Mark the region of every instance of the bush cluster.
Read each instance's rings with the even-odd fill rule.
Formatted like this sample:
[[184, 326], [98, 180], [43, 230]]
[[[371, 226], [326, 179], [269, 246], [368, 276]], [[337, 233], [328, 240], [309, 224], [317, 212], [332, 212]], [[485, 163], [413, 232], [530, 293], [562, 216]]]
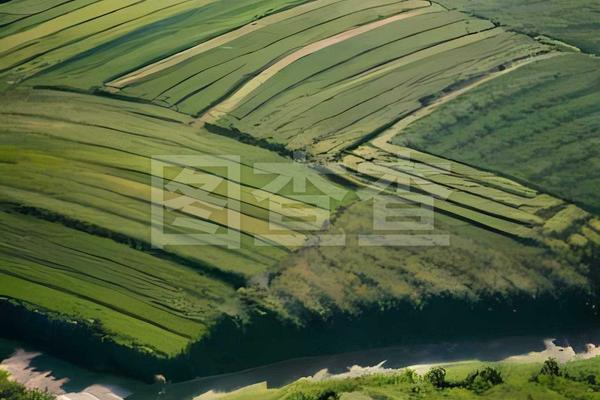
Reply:
[[4, 371], [0, 371], [0, 400], [54, 400], [55, 396], [47, 392], [36, 390], [29, 390], [19, 383], [8, 380], [8, 373]]

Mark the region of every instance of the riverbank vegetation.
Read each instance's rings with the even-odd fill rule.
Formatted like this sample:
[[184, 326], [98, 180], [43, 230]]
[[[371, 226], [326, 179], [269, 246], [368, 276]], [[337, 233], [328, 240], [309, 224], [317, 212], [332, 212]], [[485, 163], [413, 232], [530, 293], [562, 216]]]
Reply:
[[[579, 399], [591, 400], [600, 398], [600, 385], [596, 382], [600, 372], [600, 363], [597, 359], [571, 362], [564, 365], [557, 364], [555, 360], [549, 359], [543, 363], [522, 364], [504, 363], [485, 364], [481, 363], [468, 363], [436, 367], [420, 375], [410, 369], [397, 372], [375, 374], [354, 378], [335, 378], [322, 381], [308, 379], [304, 379], [280, 389], [268, 389], [265, 384], [251, 386], [226, 395], [217, 395], [207, 398], [223, 400], [247, 400], [251, 399], [270, 400], [415, 400], [420, 399], [435, 400], [439, 399], [540, 400], [556, 400]], [[207, 397], [199, 396], [196, 400], [201, 400]]]
[[5, 400], [53, 400], [57, 397], [49, 393], [36, 390], [31, 390], [18, 383], [11, 381], [7, 372], [0, 370], [0, 399]]

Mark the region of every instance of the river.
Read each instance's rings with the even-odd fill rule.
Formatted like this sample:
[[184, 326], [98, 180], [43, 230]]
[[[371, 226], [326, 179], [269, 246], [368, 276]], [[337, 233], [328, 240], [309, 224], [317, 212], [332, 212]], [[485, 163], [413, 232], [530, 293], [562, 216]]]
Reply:
[[147, 384], [107, 374], [96, 373], [73, 365], [51, 356], [36, 351], [18, 342], [0, 339], [0, 359], [4, 360], [0, 366], [11, 371], [16, 379], [35, 387], [46, 388], [60, 395], [59, 400], [97, 399], [102, 400], [125, 398], [132, 400], [190, 400], [208, 391], [227, 392], [264, 381], [271, 387], [279, 387], [303, 377], [312, 376], [325, 369], [331, 374], [345, 373], [352, 366], [370, 367], [385, 361], [385, 368], [400, 368], [409, 367], [425, 369], [434, 364], [446, 364], [473, 360], [488, 361], [541, 361], [552, 355], [562, 361], [583, 356], [588, 357], [600, 354], [600, 350], [586, 347], [587, 343], [600, 344], [600, 328], [593, 328], [581, 333], [559, 333], [452, 342], [392, 347], [331, 355], [294, 359], [234, 373], [202, 378], [163, 386]]

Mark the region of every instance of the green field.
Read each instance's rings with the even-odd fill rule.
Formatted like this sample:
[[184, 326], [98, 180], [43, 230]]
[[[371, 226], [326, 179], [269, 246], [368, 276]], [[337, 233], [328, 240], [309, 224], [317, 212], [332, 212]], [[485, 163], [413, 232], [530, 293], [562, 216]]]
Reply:
[[597, 172], [600, 168], [599, 139], [597, 133], [600, 128], [600, 64], [597, 59], [582, 55], [573, 54], [540, 61], [482, 85], [468, 94], [446, 104], [433, 114], [409, 126], [405, 132], [396, 137], [393, 142], [513, 177], [534, 187], [542, 188], [549, 192], [594, 211], [600, 210], [600, 176]]
[[[578, 53], [570, 44], [589, 51], [597, 45], [594, 23], [573, 25], [579, 14], [593, 14], [595, 5], [577, 7], [558, 1], [540, 15], [539, 3], [497, 11], [497, 2], [459, 2], [450, 7], [422, 0], [98, 0], [11, 0], [0, 4], [0, 305], [12, 313], [8, 327], [44, 344], [54, 341], [81, 357], [100, 356], [92, 367], [119, 370], [145, 379], [162, 372], [177, 380], [238, 369], [295, 356], [395, 343], [410, 335], [425, 341], [442, 329], [448, 303], [458, 308], [456, 334], [495, 328], [502, 320], [480, 310], [519, 312], [520, 330], [541, 311], [556, 310], [549, 326], [566, 316], [595, 318], [600, 240], [598, 156], [599, 63], [595, 57]], [[362, 327], [374, 319], [389, 331], [351, 332], [347, 338], [322, 337], [349, 322]], [[368, 400], [405, 398], [402, 389], [364, 385]], [[376, 217], [388, 212], [409, 225], [379, 232]], [[394, 207], [381, 206], [373, 191], [398, 203]], [[423, 393], [445, 395], [418, 381]], [[285, 389], [268, 395], [294, 400]], [[489, 391], [499, 398], [514, 386]], [[161, 243], [171, 234], [183, 239], [177, 243]], [[518, 19], [517, 13], [536, 14], [536, 18]], [[534, 37], [539, 33], [566, 42]], [[472, 397], [463, 387], [457, 395]]]
[[[44, 72], [50, 74], [40, 82], [79, 88], [100, 87], [103, 82], [175, 53], [190, 46], [207, 40], [274, 12], [302, 3], [301, 0], [278, 1], [272, 0], [250, 0], [236, 1], [235, 5], [228, 2], [209, 0], [183, 0], [171, 2], [167, 5], [160, 1], [100, 1], [76, 0], [53, 6], [51, 2], [46, 2], [43, 10], [32, 9], [29, 1], [18, 1], [0, 5], [0, 12], [17, 13], [27, 10], [30, 16], [10, 22], [2, 28], [0, 69], [2, 78], [2, 85], [13, 85]], [[197, 30], [198, 25], [207, 26], [207, 29]]]
[[439, 3], [443, 5], [494, 20], [513, 29], [523, 32], [533, 36], [542, 35], [562, 41], [569, 45], [577, 47], [588, 53], [598, 54], [600, 50], [600, 40], [596, 34], [600, 26], [600, 22], [597, 16], [600, 11], [600, 6], [597, 2], [580, 0], [556, 0], [550, 1], [538, 0], [524, 2], [517, 0], [440, 0]]
[[529, 38], [512, 34], [496, 28], [488, 21], [469, 17], [462, 13], [448, 12], [434, 4], [425, 14], [394, 22], [309, 55], [290, 65], [274, 76], [249, 95], [228, 115], [215, 123], [282, 144], [292, 149], [304, 149], [316, 155], [334, 154], [363, 139], [366, 133], [374, 132], [407, 115], [421, 106], [420, 100], [431, 96], [456, 82], [472, 79], [510, 61], [549, 50]]

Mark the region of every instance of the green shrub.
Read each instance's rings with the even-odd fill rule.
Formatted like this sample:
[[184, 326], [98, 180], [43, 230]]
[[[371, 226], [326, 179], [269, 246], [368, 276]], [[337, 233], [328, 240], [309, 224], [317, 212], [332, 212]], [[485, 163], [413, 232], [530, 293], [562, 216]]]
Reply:
[[482, 370], [477, 370], [469, 374], [461, 386], [463, 386], [468, 389], [478, 394], [482, 393], [497, 385], [502, 384], [504, 381], [500, 372], [500, 371], [495, 368], [491, 367], [487, 367]]
[[433, 386], [440, 389], [447, 387], [446, 376], [446, 370], [441, 367], [434, 367], [427, 372], [424, 377], [425, 381], [429, 383]]
[[563, 373], [556, 359], [554, 358], [548, 358], [544, 363], [540, 371], [534, 375], [531, 379], [531, 381], [538, 382], [540, 377], [550, 377], [550, 378], [563, 376]]
[[4, 371], [0, 371], [0, 400], [54, 400], [55, 396], [47, 392], [36, 390], [31, 390], [27, 389], [22, 385], [16, 382], [10, 381], [8, 378], [8, 373]]

